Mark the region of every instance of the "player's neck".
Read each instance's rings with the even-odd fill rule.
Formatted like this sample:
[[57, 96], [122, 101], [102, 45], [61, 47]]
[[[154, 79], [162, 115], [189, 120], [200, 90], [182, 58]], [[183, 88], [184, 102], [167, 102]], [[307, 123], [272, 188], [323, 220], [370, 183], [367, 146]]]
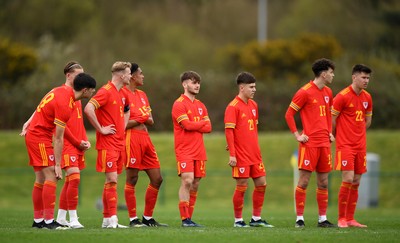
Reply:
[[245, 97], [243, 94], [239, 93], [238, 96], [243, 102], [247, 104], [249, 99], [250, 98]]
[[362, 91], [363, 89], [357, 87], [356, 85], [352, 84], [352, 88], [357, 95], [359, 95]]
[[316, 77], [313, 81], [314, 84], [320, 89], [324, 88], [326, 85], [324, 79], [320, 77]]
[[184, 92], [184, 95], [188, 97], [192, 102], [195, 100], [195, 95], [189, 92]]

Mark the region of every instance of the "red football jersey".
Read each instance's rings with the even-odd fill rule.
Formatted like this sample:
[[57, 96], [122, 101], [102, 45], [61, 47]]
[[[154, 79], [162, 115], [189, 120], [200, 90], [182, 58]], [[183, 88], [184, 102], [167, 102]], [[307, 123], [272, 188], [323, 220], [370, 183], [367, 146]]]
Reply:
[[183, 120], [196, 121], [210, 121], [208, 116], [208, 112], [204, 104], [200, 100], [196, 99], [192, 102], [188, 97], [182, 94], [174, 103], [172, 109], [172, 117], [174, 129], [174, 133], [175, 151], [177, 161], [183, 162], [184, 161], [203, 160], [207, 160], [206, 152], [203, 139], [203, 132], [197, 131], [193, 131], [185, 130], [180, 124]]
[[325, 147], [330, 146], [329, 134], [332, 130], [331, 109], [333, 96], [330, 88], [326, 86], [320, 89], [311, 81], [296, 92], [290, 104], [290, 108], [295, 110], [296, 112], [300, 111], [300, 115], [304, 133], [309, 137], [309, 139], [305, 146], [312, 147]]
[[337, 94], [333, 100], [332, 115], [338, 116], [336, 120], [336, 145], [337, 149], [350, 148], [355, 151], [366, 152], [366, 127], [365, 116], [372, 116], [373, 105], [371, 95], [363, 89], [358, 96], [350, 85]]
[[237, 162], [237, 166], [245, 166], [262, 163], [262, 158], [258, 140], [258, 105], [253, 99], [249, 99], [247, 104], [240, 98], [236, 95], [235, 99], [230, 102], [225, 111], [224, 124], [225, 122], [225, 129], [233, 129], [234, 133], [234, 149]]
[[99, 89], [97, 93], [91, 98], [89, 102], [93, 104], [96, 110], [96, 115], [99, 122], [102, 126], [107, 126], [113, 124], [115, 125], [116, 133], [112, 134], [104, 135], [97, 131], [96, 132], [96, 150], [114, 150], [123, 151], [125, 146], [125, 132], [124, 109], [125, 104], [129, 102], [127, 99], [127, 95], [122, 88], [119, 92], [114, 84], [110, 81]]
[[45, 96], [37, 107], [36, 111], [28, 128], [28, 132], [32, 137], [36, 137], [39, 141], [47, 146], [52, 147], [52, 143], [53, 133], [56, 126], [60, 126], [65, 128], [66, 124], [70, 118], [72, 113], [75, 106], [74, 93], [72, 89], [65, 86], [61, 86], [53, 89], [48, 93]]
[[[80, 100], [76, 101], [75, 102], [75, 108], [72, 113], [71, 117], [67, 123], [67, 127], [75, 138], [80, 143], [82, 140], [87, 141], [86, 129], [85, 129], [83, 120], [82, 105]], [[63, 154], [83, 154], [85, 153], [74, 145], [74, 142], [69, 140], [67, 136], [64, 136], [64, 143]]]
[[149, 112], [151, 112], [151, 108], [146, 94], [143, 90], [135, 89], [132, 93], [132, 91], [125, 87], [123, 89], [125, 90], [129, 98], [130, 113], [130, 117], [129, 120], [143, 121], [143, 117], [147, 117]]

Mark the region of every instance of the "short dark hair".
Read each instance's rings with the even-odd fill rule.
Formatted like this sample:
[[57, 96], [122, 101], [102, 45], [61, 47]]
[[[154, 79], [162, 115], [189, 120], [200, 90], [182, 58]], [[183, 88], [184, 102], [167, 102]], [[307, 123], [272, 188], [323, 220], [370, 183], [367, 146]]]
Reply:
[[359, 73], [364, 72], [362, 73], [371, 74], [372, 72], [372, 70], [367, 66], [363, 64], [357, 64], [353, 66], [352, 70], [352, 74]]
[[187, 71], [183, 73], [182, 73], [180, 77], [181, 81], [182, 82], [189, 79], [191, 80], [200, 82], [201, 81], [201, 77], [200, 76], [197, 72], [193, 71]]
[[96, 80], [90, 75], [86, 73], [79, 73], [79, 74], [75, 76], [74, 80], [73, 85], [75, 91], [80, 91], [85, 88], [96, 88]]
[[130, 67], [131, 71], [131, 74], [135, 73], [138, 69], [139, 67], [140, 66], [136, 63], [131, 62], [131, 69]]
[[335, 64], [331, 60], [324, 58], [323, 58], [316, 60], [312, 65], [312, 70], [315, 76], [315, 77], [319, 77], [323, 71], [327, 71], [330, 67], [333, 71], [335, 68]]
[[83, 69], [83, 68], [78, 62], [74, 61], [71, 61], [67, 63], [64, 68], [64, 74], [66, 75], [67, 73], [71, 73], [76, 69]]
[[248, 72], [242, 72], [238, 74], [236, 80], [238, 85], [241, 84], [248, 84], [255, 83], [256, 81], [256, 79], [253, 74], [252, 74]]

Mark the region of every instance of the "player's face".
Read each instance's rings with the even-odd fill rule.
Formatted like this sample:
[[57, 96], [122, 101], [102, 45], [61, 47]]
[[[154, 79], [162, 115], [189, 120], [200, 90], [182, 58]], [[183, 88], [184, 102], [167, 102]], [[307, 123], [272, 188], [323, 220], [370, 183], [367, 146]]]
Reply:
[[132, 75], [131, 74], [130, 68], [128, 66], [126, 69], [122, 71], [122, 73], [121, 78], [124, 85], [129, 85], [130, 81]]
[[71, 80], [70, 81], [71, 86], [73, 86], [73, 81], [77, 75], [84, 72], [84, 70], [82, 69], [74, 69], [73, 71], [66, 74], [67, 76], [67, 80]]
[[197, 95], [199, 93], [200, 89], [200, 81], [192, 80], [188, 79], [190, 80], [185, 80], [183, 84], [185, 91], [193, 95]]
[[368, 85], [370, 78], [370, 74], [369, 74], [362, 72], [360, 73], [356, 73], [352, 75], [353, 83], [355, 83], [356, 87], [360, 89], [366, 89]]
[[132, 74], [131, 81], [132, 82], [134, 82], [136, 86], [142, 86], [144, 83], [144, 75], [141, 69], [142, 68], [138, 68], [138, 70]]
[[322, 74], [321, 74], [325, 81], [325, 84], [331, 84], [333, 80], [334, 76], [334, 70], [330, 68], [326, 71], [322, 72]]
[[241, 88], [241, 92], [242, 92], [245, 98], [249, 99], [254, 97], [256, 90], [256, 85], [255, 83], [251, 83], [249, 84], [241, 84], [243, 85], [239, 88]]

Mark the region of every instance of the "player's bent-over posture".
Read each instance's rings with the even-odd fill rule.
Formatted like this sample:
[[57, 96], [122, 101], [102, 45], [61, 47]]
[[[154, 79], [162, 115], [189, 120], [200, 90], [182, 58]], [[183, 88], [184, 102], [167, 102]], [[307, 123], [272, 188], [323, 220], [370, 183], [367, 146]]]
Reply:
[[34, 221], [32, 227], [36, 228], [59, 229], [67, 229], [65, 227], [54, 220], [54, 207], [56, 200], [56, 192], [57, 180], [62, 179], [61, 163], [62, 159], [62, 153], [64, 142], [64, 131], [67, 123], [71, 116], [75, 107], [75, 101], [85, 98], [89, 98], [92, 94], [96, 86], [96, 80], [89, 75], [84, 73], [79, 73], [74, 80], [73, 89], [64, 85], [53, 89], [43, 98], [32, 116], [28, 121], [26, 135], [24, 129], [21, 135], [25, 135], [25, 139], [29, 158], [29, 164], [33, 167], [35, 174], [35, 181], [32, 193], [32, 197], [34, 212]]

